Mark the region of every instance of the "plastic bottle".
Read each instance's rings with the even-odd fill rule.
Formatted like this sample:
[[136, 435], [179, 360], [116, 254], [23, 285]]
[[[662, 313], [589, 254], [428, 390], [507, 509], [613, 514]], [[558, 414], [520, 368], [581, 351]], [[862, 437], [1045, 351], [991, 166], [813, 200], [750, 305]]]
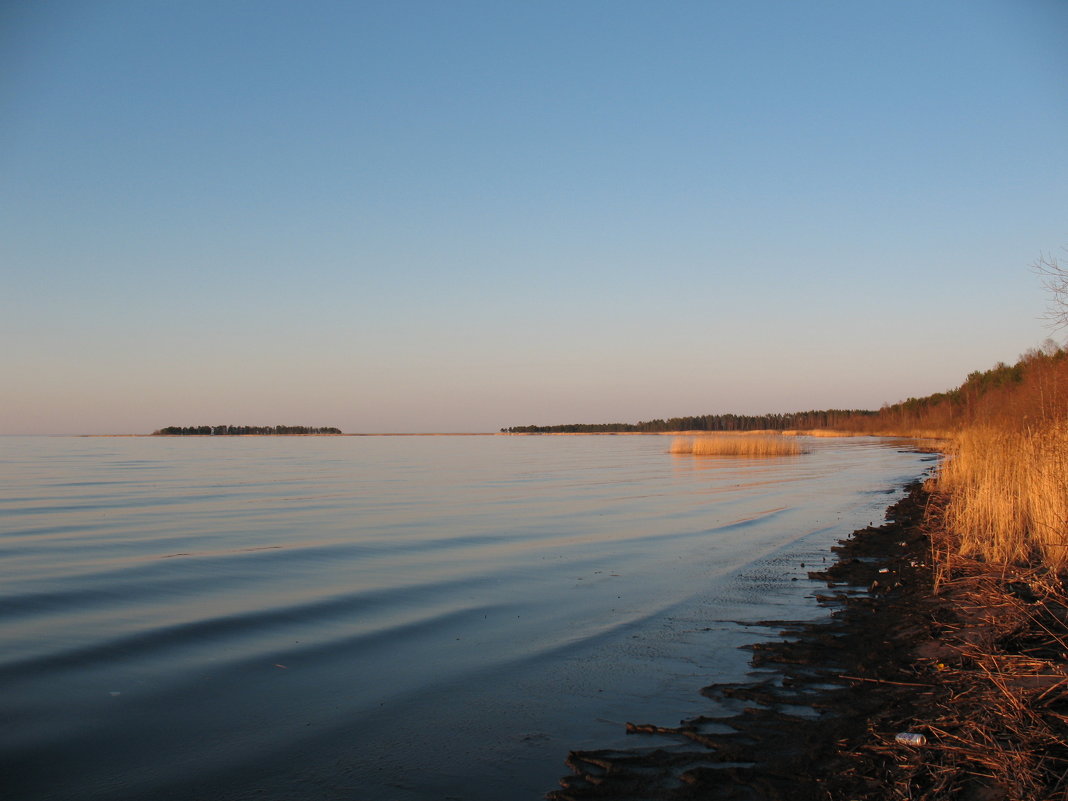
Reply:
[[903, 732], [896, 734], [895, 741], [899, 743], [914, 746], [922, 746], [926, 744], [926, 736], [920, 733], [908, 732]]

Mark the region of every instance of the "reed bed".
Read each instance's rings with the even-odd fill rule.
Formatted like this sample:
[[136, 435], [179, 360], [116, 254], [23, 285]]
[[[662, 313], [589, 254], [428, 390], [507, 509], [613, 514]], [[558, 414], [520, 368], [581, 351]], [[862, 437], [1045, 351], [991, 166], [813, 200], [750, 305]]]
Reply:
[[780, 435], [759, 434], [753, 435], [749, 434], [741, 435], [720, 434], [692, 437], [675, 437], [669, 451], [674, 454], [689, 454], [697, 456], [732, 456], [755, 457], [792, 456], [802, 454], [802, 449], [797, 440]]
[[793, 437], [802, 436], [806, 436], [822, 438], [839, 438], [844, 437], [867, 436], [866, 434], [857, 432], [831, 429], [788, 429], [781, 432], [783, 436], [789, 436]]
[[955, 437], [949, 448], [950, 458], [940, 471], [936, 487], [949, 495], [945, 522], [960, 538], [961, 552], [997, 563], [1039, 562], [1059, 572], [1068, 568], [1068, 425], [1063, 422], [1025, 431], [1015, 431], [989, 427], [966, 429]]

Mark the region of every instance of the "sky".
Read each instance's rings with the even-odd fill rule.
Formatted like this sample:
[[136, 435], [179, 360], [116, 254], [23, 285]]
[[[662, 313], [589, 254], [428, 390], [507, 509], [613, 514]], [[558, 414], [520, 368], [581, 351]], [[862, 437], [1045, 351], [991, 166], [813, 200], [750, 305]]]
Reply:
[[1049, 299], [1032, 267], [1042, 255], [1068, 256], [1068, 4], [1057, 0], [584, 2], [173, 0], [60, 1], [0, 5], [0, 434], [146, 433], [169, 424], [331, 425], [348, 432], [482, 432], [514, 425], [648, 420], [683, 415], [867, 408], [944, 390], [1053, 336], [1043, 315]]

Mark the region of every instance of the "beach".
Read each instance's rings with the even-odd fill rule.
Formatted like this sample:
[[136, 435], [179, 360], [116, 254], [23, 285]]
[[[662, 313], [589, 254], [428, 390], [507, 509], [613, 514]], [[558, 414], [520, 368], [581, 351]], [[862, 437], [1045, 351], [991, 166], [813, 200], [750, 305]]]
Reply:
[[1068, 763], [1068, 655], [1061, 636], [1067, 609], [1061, 580], [1049, 572], [1025, 567], [995, 574], [990, 567], [952, 554], [953, 542], [939, 522], [943, 499], [916, 483], [888, 510], [885, 524], [860, 529], [834, 549], [838, 560], [827, 570], [809, 574], [827, 586], [819, 601], [831, 611], [830, 618], [815, 622], [763, 621], [775, 637], [752, 647], [752, 681], [708, 686], [701, 692], [716, 702], [736, 703], [736, 713], [683, 720], [676, 728], [629, 721], [634, 746], [625, 750], [572, 751], [567, 761], [572, 772], [549, 797], [555, 801], [609, 798], [674, 799], [932, 799], [1033, 800], [1065, 797], [1064, 770]]

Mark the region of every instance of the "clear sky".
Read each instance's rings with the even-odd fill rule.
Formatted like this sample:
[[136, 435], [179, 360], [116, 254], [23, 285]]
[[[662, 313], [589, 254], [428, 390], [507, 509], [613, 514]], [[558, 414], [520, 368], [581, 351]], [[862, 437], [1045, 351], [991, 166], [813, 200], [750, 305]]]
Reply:
[[691, 414], [866, 407], [939, 391], [1043, 341], [1045, 294], [1030, 265], [1068, 244], [1068, 4], [1059, 0], [583, 2], [79, 0], [2, 4], [0, 23], [0, 433], [146, 433], [161, 426], [226, 423], [336, 425], [349, 432], [492, 431], [507, 425], [626, 421]]

